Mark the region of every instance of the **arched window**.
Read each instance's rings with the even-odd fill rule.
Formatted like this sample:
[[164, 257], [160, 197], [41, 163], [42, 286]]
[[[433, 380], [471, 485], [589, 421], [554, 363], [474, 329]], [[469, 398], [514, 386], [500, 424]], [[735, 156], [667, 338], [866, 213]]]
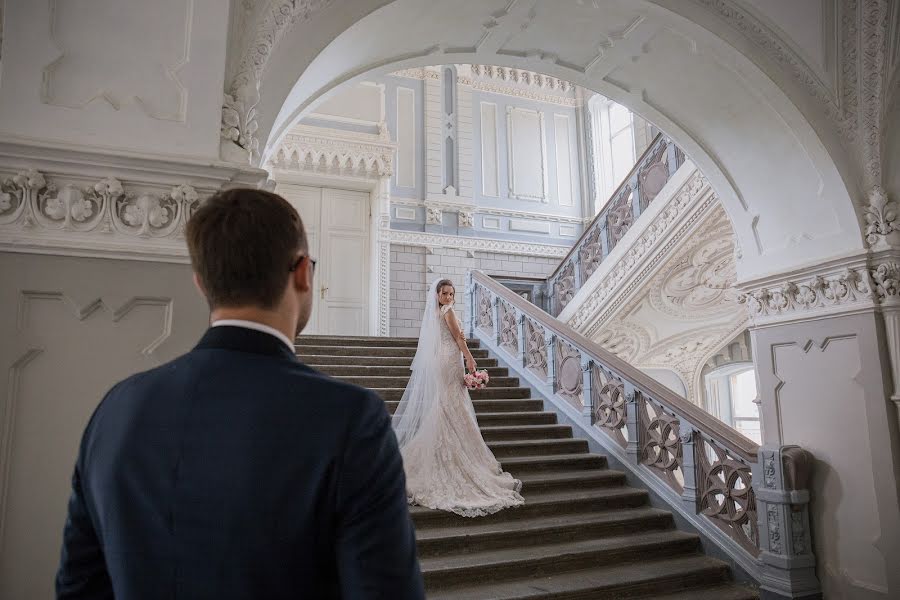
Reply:
[[743, 362], [727, 365], [709, 372], [705, 377], [707, 410], [712, 414], [747, 437], [759, 443], [761, 442], [761, 432], [755, 369], [752, 363]]

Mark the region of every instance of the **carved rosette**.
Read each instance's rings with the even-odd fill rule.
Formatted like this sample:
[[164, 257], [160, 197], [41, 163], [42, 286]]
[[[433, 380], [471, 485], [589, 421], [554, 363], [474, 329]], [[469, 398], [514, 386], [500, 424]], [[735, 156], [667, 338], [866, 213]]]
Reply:
[[525, 367], [541, 377], [541, 378], [546, 379], [548, 372], [547, 347], [545, 341], [545, 333], [544, 328], [528, 318], [525, 318], [524, 325], [524, 359]]
[[695, 463], [697, 470], [698, 502], [698, 511], [707, 517], [755, 557], [759, 552], [759, 544], [757, 510], [750, 465], [737, 457], [715, 441], [702, 435], [695, 445]]
[[594, 413], [594, 426], [598, 427], [624, 448], [627, 444], [628, 438], [626, 422], [626, 399], [623, 382], [617, 378], [597, 363], [594, 363], [591, 368], [591, 380], [592, 402]]
[[658, 403], [641, 395], [638, 404], [639, 426], [639, 440], [640, 462], [648, 467], [680, 495], [683, 491], [684, 477], [682, 470], [682, 440], [679, 432], [680, 424], [678, 417]]
[[181, 233], [187, 220], [200, 205], [199, 193], [190, 185], [178, 185], [167, 194], [127, 191], [119, 180], [110, 176], [89, 187], [79, 187], [72, 184], [56, 185], [39, 172], [33, 170], [18, 174], [0, 182], [0, 225], [61, 231], [82, 232], [119, 233], [136, 237], [175, 237]]

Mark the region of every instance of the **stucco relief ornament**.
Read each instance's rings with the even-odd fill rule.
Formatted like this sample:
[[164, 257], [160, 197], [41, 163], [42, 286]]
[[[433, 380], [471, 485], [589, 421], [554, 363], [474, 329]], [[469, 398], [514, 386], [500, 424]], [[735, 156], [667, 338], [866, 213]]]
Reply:
[[889, 261], [878, 265], [869, 272], [875, 287], [875, 291], [876, 295], [881, 302], [890, 301], [893, 303], [900, 302], [900, 263]]
[[442, 211], [440, 208], [436, 208], [428, 207], [426, 211], [426, 223], [430, 225], [440, 225], [442, 222]]
[[474, 216], [473, 212], [469, 211], [460, 211], [458, 214], [458, 226], [465, 228], [470, 228], [474, 227]]
[[900, 227], [897, 223], [898, 212], [896, 203], [888, 198], [882, 187], [876, 186], [869, 193], [869, 204], [864, 208], [865, 213], [866, 229], [865, 227], [866, 242], [875, 249], [896, 246], [900, 245]]

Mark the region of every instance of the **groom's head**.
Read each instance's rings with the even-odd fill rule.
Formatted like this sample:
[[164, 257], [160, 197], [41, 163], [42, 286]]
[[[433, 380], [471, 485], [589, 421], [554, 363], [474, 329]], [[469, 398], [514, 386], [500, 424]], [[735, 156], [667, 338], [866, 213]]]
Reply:
[[204, 203], [189, 220], [186, 229], [186, 236], [196, 284], [207, 300], [212, 311], [223, 310], [263, 311], [277, 314], [296, 323], [296, 333], [300, 332], [309, 320], [312, 306], [312, 283], [314, 263], [308, 254], [308, 244], [304, 227], [298, 212], [283, 198], [276, 194], [256, 189], [232, 189], [215, 194]]

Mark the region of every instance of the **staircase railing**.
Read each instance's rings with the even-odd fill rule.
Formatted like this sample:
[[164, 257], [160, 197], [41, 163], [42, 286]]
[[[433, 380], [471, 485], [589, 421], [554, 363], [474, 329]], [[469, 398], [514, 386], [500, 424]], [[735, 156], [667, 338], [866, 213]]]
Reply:
[[613, 455], [689, 517], [716, 535], [736, 561], [757, 578], [789, 582], [774, 588], [811, 589], [817, 586], [809, 540], [806, 482], [810, 455], [797, 447], [764, 448], [553, 317], [480, 271], [469, 273], [470, 317], [467, 325], [469, 337], [477, 337], [506, 359], [538, 390], [571, 415], [603, 445]]
[[585, 229], [581, 236], [557, 268], [547, 279], [547, 293], [550, 299], [549, 312], [556, 317], [573, 298], [575, 293], [619, 242], [634, 222], [646, 209], [685, 160], [684, 153], [669, 139], [659, 133], [641, 156], [632, 169], [612, 195], [610, 200]]

